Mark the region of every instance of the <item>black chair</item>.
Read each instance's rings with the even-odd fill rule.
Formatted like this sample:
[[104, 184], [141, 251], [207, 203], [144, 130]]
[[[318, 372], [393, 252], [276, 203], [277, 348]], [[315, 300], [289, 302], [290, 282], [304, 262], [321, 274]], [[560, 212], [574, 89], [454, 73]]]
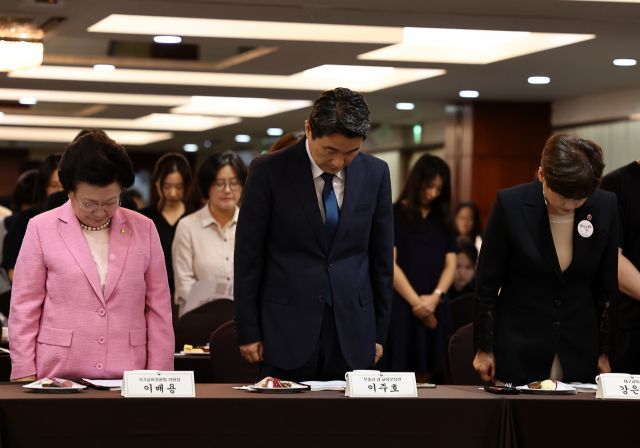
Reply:
[[257, 363], [250, 363], [243, 358], [236, 342], [234, 324], [233, 320], [224, 324], [220, 327], [211, 335], [210, 342], [210, 356], [214, 383], [227, 383], [250, 384], [257, 383], [260, 379], [260, 365]]
[[219, 299], [207, 303], [186, 313], [179, 319], [174, 328], [176, 344], [176, 352], [178, 353], [183, 350], [185, 343], [194, 346], [205, 346], [209, 341], [212, 333], [222, 325], [232, 319], [234, 315], [234, 304], [232, 300], [224, 299]]
[[452, 331], [454, 334], [461, 328], [469, 324], [473, 323], [474, 313], [474, 293], [467, 293], [461, 295], [450, 301], [451, 316], [452, 322]]
[[459, 329], [451, 339], [449, 346], [449, 354], [452, 376], [454, 385], [471, 385], [488, 386], [494, 384], [482, 382], [480, 375], [473, 367], [473, 361], [475, 357], [473, 342], [473, 324], [469, 324]]
[[8, 290], [1, 294], [0, 295], [0, 313], [1, 313], [7, 318], [9, 317], [10, 305], [11, 294], [11, 290]]

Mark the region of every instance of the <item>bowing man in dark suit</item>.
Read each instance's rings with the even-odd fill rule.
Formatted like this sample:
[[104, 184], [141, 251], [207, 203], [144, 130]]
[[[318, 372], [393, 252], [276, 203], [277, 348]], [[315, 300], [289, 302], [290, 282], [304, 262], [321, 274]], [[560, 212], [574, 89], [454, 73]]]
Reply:
[[245, 187], [237, 226], [235, 256], [235, 322], [237, 339], [242, 355], [251, 362], [262, 362], [262, 374], [288, 380], [342, 380], [346, 371], [372, 367], [382, 355], [387, 330], [393, 279], [393, 223], [389, 170], [386, 163], [370, 155], [361, 153], [360, 148], [370, 128], [369, 110], [361, 94], [342, 87], [323, 93], [316, 101], [309, 118], [305, 123], [306, 138], [279, 152], [258, 157], [252, 163]]
[[601, 148], [591, 141], [560, 134], [550, 138], [543, 149], [539, 179], [531, 183], [498, 192], [488, 220], [479, 261], [475, 305], [474, 340], [477, 350], [474, 366], [485, 381], [500, 381], [519, 385], [547, 379], [593, 383], [596, 374], [610, 372], [609, 357], [613, 354], [618, 300], [617, 262], [618, 230], [617, 202], [614, 194], [597, 189], [601, 180], [604, 163]]

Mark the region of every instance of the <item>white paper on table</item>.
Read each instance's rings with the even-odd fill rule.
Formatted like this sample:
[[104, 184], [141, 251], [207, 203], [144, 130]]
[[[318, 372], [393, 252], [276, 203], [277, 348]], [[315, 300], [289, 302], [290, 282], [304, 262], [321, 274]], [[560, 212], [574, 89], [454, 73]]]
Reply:
[[300, 382], [300, 384], [306, 385], [311, 387], [311, 391], [334, 390], [344, 390], [346, 387], [346, 381], [341, 381], [308, 381]]
[[209, 302], [221, 299], [233, 300], [233, 283], [231, 282], [220, 280], [202, 280], [194, 283], [192, 286], [182, 312], [184, 314]]
[[82, 380], [95, 386], [110, 388], [115, 388], [122, 387], [123, 379], [90, 379], [84, 378]]

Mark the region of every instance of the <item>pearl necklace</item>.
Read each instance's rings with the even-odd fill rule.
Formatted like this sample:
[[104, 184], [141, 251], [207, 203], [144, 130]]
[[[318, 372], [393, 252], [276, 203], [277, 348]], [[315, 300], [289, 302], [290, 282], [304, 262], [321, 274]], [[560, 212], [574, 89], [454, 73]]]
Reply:
[[106, 223], [101, 226], [97, 227], [93, 227], [89, 226], [86, 225], [81, 222], [80, 223], [81, 228], [85, 230], [94, 231], [99, 231], [110, 226], [111, 219], [109, 219]]

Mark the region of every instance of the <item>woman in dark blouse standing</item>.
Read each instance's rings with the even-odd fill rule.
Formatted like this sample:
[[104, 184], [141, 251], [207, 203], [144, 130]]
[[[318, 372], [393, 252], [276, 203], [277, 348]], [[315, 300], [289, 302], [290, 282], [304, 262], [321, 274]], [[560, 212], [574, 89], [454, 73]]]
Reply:
[[[172, 257], [172, 246], [177, 224], [183, 217], [192, 212], [185, 202], [186, 196], [192, 181], [192, 173], [188, 160], [182, 155], [178, 153], [167, 153], [158, 159], [154, 169], [152, 180], [157, 189], [159, 197], [157, 202], [141, 210], [140, 213], [151, 219], [154, 223], [158, 231], [164, 255], [171, 296], [173, 296], [175, 290]], [[174, 324], [177, 317], [177, 306], [173, 304]]]
[[385, 353], [376, 367], [383, 371], [415, 371], [419, 381], [431, 381], [442, 372], [445, 338], [451, 332], [451, 320], [449, 304], [443, 300], [452, 283], [456, 266], [457, 248], [450, 216], [450, 203], [451, 191], [449, 166], [441, 159], [427, 154], [419, 159], [409, 174], [398, 201], [394, 206], [394, 248], [395, 256], [394, 279], [394, 295]]

